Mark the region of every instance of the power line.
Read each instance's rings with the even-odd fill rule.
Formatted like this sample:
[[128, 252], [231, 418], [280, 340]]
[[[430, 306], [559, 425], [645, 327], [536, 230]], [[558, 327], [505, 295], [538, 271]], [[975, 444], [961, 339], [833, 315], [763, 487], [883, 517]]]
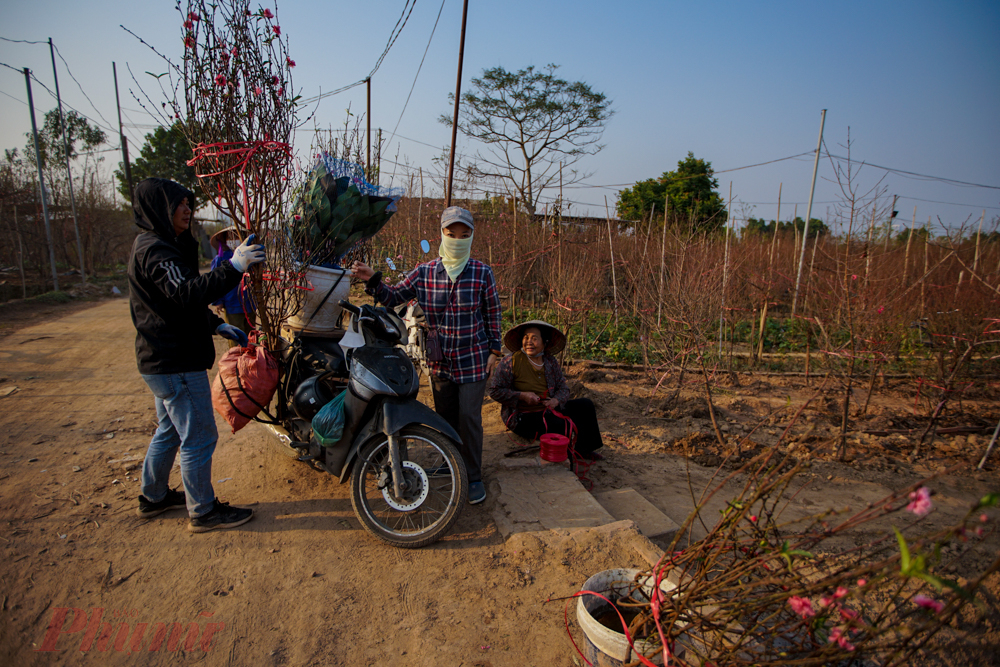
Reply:
[[1000, 190], [1000, 186], [996, 186], [973, 183], [965, 181], [934, 176], [888, 167], [877, 165], [870, 162], [853, 160], [853, 159], [831, 154], [828, 151], [825, 156], [842, 161], [854, 162], [856, 164], [869, 166], [889, 172], [904, 176], [909, 176], [922, 179], [949, 183], [962, 186], [983, 188]]
[[[68, 103], [63, 101], [66, 107], [76, 112], [80, 116], [91, 122], [96, 126], [102, 129], [105, 129], [114, 132], [114, 130], [102, 125], [94, 119], [86, 115]], [[30, 77], [47, 92], [54, 99], [58, 99], [57, 95], [35, 76], [34, 73], [29, 70]]]
[[65, 67], [67, 72], [71, 78], [77, 85], [81, 92], [101, 119], [105, 122], [107, 128], [113, 128], [112, 124], [104, 118], [100, 111], [92, 101], [85, 91], [80, 83], [73, 74], [67, 62], [59, 50], [58, 47], [53, 44], [55, 50]]
[[3, 91], [0, 91], [0, 94], [2, 94], [26, 106], [27, 106], [27, 103], [20, 99]]
[[430, 46], [443, 10], [446, 0], [443, 0], [433, 27], [426, 47], [419, 65], [409, 92], [392, 133], [389, 138], [389, 143], [393, 139], [410, 100]]
[[48, 42], [44, 41], [14, 40], [0, 36], [0, 40], [12, 43], [38, 44], [48, 45]]
[[335, 95], [365, 83], [377, 72], [392, 46], [398, 38], [409, 19], [417, 0], [406, 0], [401, 15], [391, 33], [386, 46], [382, 53], [377, 60], [375, 65], [366, 77], [348, 85], [326, 93], [320, 93], [319, 95], [303, 100], [302, 104], [310, 104], [326, 97]]

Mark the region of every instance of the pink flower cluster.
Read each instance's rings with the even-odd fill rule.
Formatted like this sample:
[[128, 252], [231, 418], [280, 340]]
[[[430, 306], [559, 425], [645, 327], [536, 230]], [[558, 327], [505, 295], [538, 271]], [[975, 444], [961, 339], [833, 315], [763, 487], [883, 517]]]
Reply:
[[838, 644], [843, 649], [849, 651], [855, 651], [855, 646], [848, 641], [848, 631], [844, 628], [838, 626], [833, 628], [830, 633], [829, 642]]
[[913, 596], [913, 602], [922, 608], [930, 610], [936, 613], [941, 613], [945, 604], [939, 601], [920, 594]]
[[790, 596], [788, 602], [794, 612], [804, 619], [812, 618], [816, 614], [810, 599], [797, 596]]
[[930, 489], [926, 487], [920, 487], [908, 495], [911, 502], [904, 508], [918, 517], [924, 517], [932, 510], [932, 503], [930, 499]]

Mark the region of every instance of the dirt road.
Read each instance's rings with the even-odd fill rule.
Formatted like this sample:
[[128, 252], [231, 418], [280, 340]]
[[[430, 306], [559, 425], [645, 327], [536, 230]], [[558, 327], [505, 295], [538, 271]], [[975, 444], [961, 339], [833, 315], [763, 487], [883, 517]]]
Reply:
[[[216, 665], [457, 665], [486, 667], [577, 664], [565, 631], [561, 603], [541, 604], [548, 598], [573, 594], [591, 574], [612, 567], [644, 566], [635, 553], [610, 538], [557, 539], [551, 544], [523, 540], [504, 544], [491, 518], [496, 494], [482, 505], [466, 508], [452, 535], [420, 551], [387, 548], [362, 530], [351, 510], [348, 487], [283, 455], [265, 429], [254, 424], [233, 436], [219, 420], [220, 439], [213, 466], [216, 493], [222, 500], [255, 508], [256, 519], [240, 529], [196, 535], [187, 533], [185, 512], [171, 512], [146, 522], [135, 516], [139, 466], [155, 422], [152, 398], [136, 370], [127, 300], [118, 299], [24, 323], [0, 337], [0, 580], [0, 665], [101, 664], [168, 665], [180, 661]], [[685, 459], [666, 446], [699, 424], [662, 417], [637, 418], [651, 389], [634, 377], [603, 378], [599, 383], [580, 385], [599, 403], [602, 431], [608, 432], [607, 460], [591, 471], [597, 490], [631, 485], [680, 523], [690, 507]], [[817, 462], [812, 490], [801, 502], [834, 504], [876, 497], [914, 481], [922, 471], [895, 460], [867, 468]], [[946, 478], [939, 493], [945, 521], [977, 494], [998, 488], [995, 473]], [[499, 421], [497, 405], [485, 407], [487, 479], [511, 444]], [[970, 629], [978, 640], [996, 645], [999, 627], [981, 624]], [[708, 479], [711, 470], [692, 465], [696, 479]], [[996, 623], [995, 586], [987, 600]], [[739, 428], [739, 405], [734, 406], [733, 428]]]

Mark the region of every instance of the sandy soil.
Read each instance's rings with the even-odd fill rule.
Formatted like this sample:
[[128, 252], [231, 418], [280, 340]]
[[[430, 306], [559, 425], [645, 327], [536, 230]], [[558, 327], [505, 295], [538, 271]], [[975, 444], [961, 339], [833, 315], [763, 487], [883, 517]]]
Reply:
[[[0, 337], [0, 665], [94, 664], [325, 665], [401, 664], [487, 666], [580, 664], [565, 632], [562, 602], [542, 603], [575, 592], [591, 574], [613, 567], [646, 566], [624, 537], [613, 534], [557, 535], [544, 541], [529, 537], [503, 541], [491, 517], [497, 499], [495, 486], [485, 504], [466, 508], [451, 536], [422, 550], [396, 550], [363, 532], [351, 509], [347, 486], [282, 454], [267, 431], [256, 424], [234, 435], [222, 426], [212, 474], [219, 499], [255, 508], [256, 518], [244, 528], [196, 535], [187, 532], [184, 512], [171, 512], [145, 522], [135, 516], [138, 468], [155, 423], [152, 398], [135, 369], [127, 301], [119, 299], [84, 306], [2, 307]], [[598, 403], [607, 459], [590, 470], [595, 490], [632, 487], [680, 524], [691, 506], [688, 477], [696, 490], [708, 482], [726, 450], [715, 441], [695, 385], [665, 404], [673, 388], [653, 393], [656, 380], [635, 372], [580, 367], [569, 368], [577, 392]], [[796, 427], [792, 444], [799, 458], [811, 461], [800, 509], [868, 502], [908, 485], [946, 465], [965, 466], [936, 483], [935, 510], [925, 521], [946, 524], [983, 493], [1000, 489], [997, 460], [984, 472], [972, 472], [988, 438], [966, 434], [939, 440], [931, 454], [906, 462], [911, 436], [852, 437], [848, 464], [831, 461], [830, 431], [835, 404], [823, 396]], [[717, 397], [728, 436], [747, 433], [777, 406], [800, 403], [815, 392], [800, 379], [742, 377], [739, 386], [724, 387]], [[982, 609], [966, 616], [952, 648], [923, 664], [988, 664], [998, 645], [997, 581], [991, 582]], [[872, 399], [870, 426], [901, 430], [914, 397], [889, 385]], [[487, 434], [485, 452], [487, 479], [515, 443], [503, 432], [497, 405], [484, 406]], [[992, 530], [983, 541], [958, 548], [952, 559], [955, 576], [965, 576], [1000, 549], [1000, 541]], [[948, 417], [957, 423], [982, 423], [999, 418], [995, 386]], [[759, 448], [773, 443], [787, 417], [776, 416], [750, 436]]]

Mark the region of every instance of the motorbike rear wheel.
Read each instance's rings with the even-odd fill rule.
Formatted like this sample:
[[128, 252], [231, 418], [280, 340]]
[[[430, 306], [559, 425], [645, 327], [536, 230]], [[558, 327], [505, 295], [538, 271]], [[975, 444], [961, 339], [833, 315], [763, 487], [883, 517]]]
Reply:
[[378, 434], [361, 446], [351, 472], [351, 495], [352, 507], [365, 529], [380, 539], [396, 547], [419, 548], [435, 542], [449, 531], [467, 501], [468, 485], [466, 467], [457, 449], [446, 436], [425, 426], [411, 425], [400, 430], [399, 436], [404, 476], [409, 488], [400, 497], [394, 496], [390, 464], [388, 436]]

